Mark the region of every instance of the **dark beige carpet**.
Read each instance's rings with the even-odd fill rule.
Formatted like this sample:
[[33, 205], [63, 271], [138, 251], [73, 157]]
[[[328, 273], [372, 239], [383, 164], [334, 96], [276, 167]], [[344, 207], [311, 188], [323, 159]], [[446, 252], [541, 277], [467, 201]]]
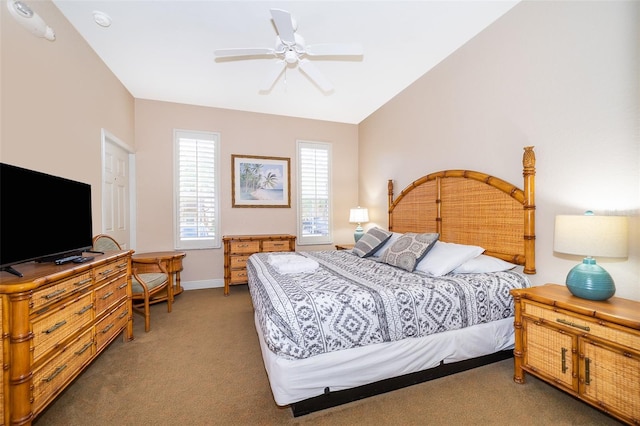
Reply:
[[294, 419], [290, 410], [275, 406], [263, 365], [253, 321], [251, 300], [246, 286], [234, 286], [229, 297], [224, 297], [222, 288], [187, 291], [177, 297], [171, 315], [164, 304], [152, 306], [151, 332], [144, 333], [142, 316], [134, 316], [134, 341], [125, 343], [119, 338], [61, 395], [35, 421], [38, 426], [73, 425], [305, 425], [453, 425], [615, 425], [619, 422], [531, 376], [524, 386], [513, 383], [513, 361], [508, 360]]

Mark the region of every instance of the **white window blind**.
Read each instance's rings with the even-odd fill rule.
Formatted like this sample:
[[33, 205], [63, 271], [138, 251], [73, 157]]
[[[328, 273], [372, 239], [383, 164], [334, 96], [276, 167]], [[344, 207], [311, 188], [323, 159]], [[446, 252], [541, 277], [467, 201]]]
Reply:
[[174, 135], [175, 157], [175, 249], [192, 249], [215, 248], [220, 247], [218, 188], [219, 175], [218, 156], [219, 133], [175, 130]]
[[331, 204], [331, 147], [329, 143], [297, 141], [298, 169], [298, 244], [302, 245], [317, 244], [328, 244], [332, 242]]

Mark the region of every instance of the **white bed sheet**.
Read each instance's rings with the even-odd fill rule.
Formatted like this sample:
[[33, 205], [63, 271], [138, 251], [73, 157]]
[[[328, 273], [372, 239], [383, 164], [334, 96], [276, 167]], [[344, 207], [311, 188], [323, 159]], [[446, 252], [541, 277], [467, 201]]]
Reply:
[[321, 354], [309, 358], [292, 360], [279, 357], [266, 346], [257, 318], [254, 316], [255, 323], [265, 366], [276, 405], [284, 406], [322, 394], [327, 386], [332, 392], [351, 388], [385, 379], [423, 370], [437, 366], [440, 362], [451, 363], [514, 348], [514, 326], [512, 317], [461, 329], [430, 335], [420, 338], [412, 338]]

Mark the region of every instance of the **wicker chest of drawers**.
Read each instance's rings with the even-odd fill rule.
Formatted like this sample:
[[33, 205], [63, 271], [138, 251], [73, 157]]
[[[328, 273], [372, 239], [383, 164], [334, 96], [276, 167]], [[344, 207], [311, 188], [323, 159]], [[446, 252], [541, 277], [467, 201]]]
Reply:
[[514, 380], [518, 383], [524, 383], [526, 373], [532, 374], [626, 423], [640, 425], [640, 302], [614, 297], [604, 302], [581, 299], [572, 295], [565, 286], [549, 284], [528, 289], [510, 290], [515, 300], [515, 319]]
[[104, 349], [107, 345], [123, 332], [125, 340], [133, 340], [131, 301], [131, 251], [118, 251], [96, 256], [94, 260], [81, 264], [56, 265], [52, 263], [31, 263], [19, 265], [23, 278], [3, 273], [0, 279], [0, 293], [2, 312], [2, 355], [2, 385], [0, 397], [2, 415], [0, 424], [28, 424], [74, 380]]
[[286, 234], [275, 234], [271, 235], [231, 235], [223, 237], [224, 251], [224, 284], [225, 282], [224, 294], [228, 296], [230, 285], [244, 284], [248, 283], [246, 265], [247, 260], [251, 254], [262, 252], [288, 252], [295, 251], [295, 236]]

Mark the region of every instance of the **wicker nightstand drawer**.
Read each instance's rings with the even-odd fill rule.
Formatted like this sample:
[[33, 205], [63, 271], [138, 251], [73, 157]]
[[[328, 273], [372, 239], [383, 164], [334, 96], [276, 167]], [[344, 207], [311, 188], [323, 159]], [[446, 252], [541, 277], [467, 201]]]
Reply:
[[567, 313], [560, 309], [555, 308], [529, 301], [524, 301], [523, 306], [523, 314], [530, 315], [533, 317], [543, 319], [552, 323], [570, 328], [579, 333], [588, 334], [589, 336], [612, 341], [640, 351], [640, 333], [634, 333], [627, 328], [618, 327], [614, 324], [608, 323], [574, 313]]
[[32, 342], [33, 360], [35, 362], [43, 355], [53, 348], [57, 347], [62, 341], [83, 327], [91, 323], [93, 319], [93, 307], [92, 294], [89, 292], [55, 308], [37, 318], [33, 322], [33, 331], [34, 337]]

